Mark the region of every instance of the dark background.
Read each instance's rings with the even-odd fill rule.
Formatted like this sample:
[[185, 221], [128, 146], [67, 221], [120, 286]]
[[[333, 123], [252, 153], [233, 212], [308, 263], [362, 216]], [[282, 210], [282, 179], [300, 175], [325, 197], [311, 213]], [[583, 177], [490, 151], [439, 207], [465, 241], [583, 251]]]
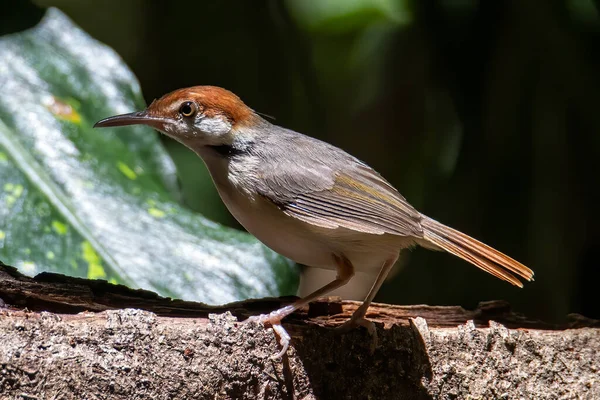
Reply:
[[[404, 255], [404, 268], [385, 285], [376, 300], [395, 303], [458, 304], [473, 308], [480, 300], [507, 299], [518, 311], [557, 322], [573, 311], [600, 319], [600, 302], [596, 287], [599, 280], [600, 234], [597, 228], [600, 198], [597, 159], [600, 155], [599, 28], [599, 1], [468, 1], [400, 0], [376, 1], [318, 0], [262, 1], [36, 0], [38, 7], [56, 6], [97, 39], [114, 48], [138, 76], [147, 102], [176, 88], [205, 84], [222, 86], [238, 94], [253, 109], [276, 117], [275, 123], [328, 141], [359, 157], [383, 174], [420, 211], [491, 245], [533, 268], [537, 279], [521, 290], [488, 276], [452, 256], [419, 249]], [[237, 227], [222, 204], [199, 158], [173, 141], [164, 140], [178, 167], [186, 205], [213, 219]]]

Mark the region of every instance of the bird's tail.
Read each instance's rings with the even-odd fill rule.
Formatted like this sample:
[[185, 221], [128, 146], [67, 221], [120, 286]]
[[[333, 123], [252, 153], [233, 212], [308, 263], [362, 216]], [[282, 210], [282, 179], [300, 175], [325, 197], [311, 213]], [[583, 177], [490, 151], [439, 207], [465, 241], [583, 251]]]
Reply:
[[529, 281], [533, 280], [533, 271], [524, 265], [489, 246], [469, 236], [440, 223], [424, 215], [421, 224], [424, 229], [424, 239], [432, 244], [448, 252], [465, 260], [496, 277], [504, 280], [516, 286], [523, 287], [522, 282], [514, 275], [516, 275]]

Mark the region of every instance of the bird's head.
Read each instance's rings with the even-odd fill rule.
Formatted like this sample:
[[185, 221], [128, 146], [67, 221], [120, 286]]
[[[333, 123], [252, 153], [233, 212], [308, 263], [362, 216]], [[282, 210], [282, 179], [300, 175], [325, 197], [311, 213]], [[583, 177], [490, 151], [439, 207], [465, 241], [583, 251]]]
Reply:
[[93, 127], [110, 127], [141, 124], [151, 126], [196, 151], [203, 146], [213, 146], [230, 145], [244, 130], [239, 128], [251, 128], [263, 120], [254, 111], [244, 104], [240, 98], [228, 90], [212, 86], [197, 86], [174, 91], [152, 102], [145, 110], [106, 118], [96, 123]]

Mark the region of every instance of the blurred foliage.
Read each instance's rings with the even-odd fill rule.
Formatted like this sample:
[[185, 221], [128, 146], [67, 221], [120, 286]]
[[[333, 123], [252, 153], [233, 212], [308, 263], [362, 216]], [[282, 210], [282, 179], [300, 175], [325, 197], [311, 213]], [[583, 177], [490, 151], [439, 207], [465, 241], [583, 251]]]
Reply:
[[[238, 93], [252, 108], [276, 117], [276, 123], [332, 142], [369, 163], [390, 180], [422, 212], [489, 243], [535, 269], [536, 281], [521, 291], [486, 276], [465, 263], [447, 255], [419, 250], [405, 255], [404, 269], [385, 285], [377, 300], [401, 303], [458, 304], [474, 306], [478, 300], [505, 298], [517, 309], [544, 318], [559, 318], [573, 311], [600, 318], [599, 302], [593, 285], [599, 278], [600, 235], [597, 230], [600, 196], [594, 163], [600, 152], [598, 84], [599, 2], [590, 0], [477, 1], [473, 0], [256, 0], [251, 2], [216, 0], [197, 2], [37, 0], [38, 5], [60, 7], [88, 32], [117, 50], [140, 79], [147, 102], [175, 88], [200, 84], [220, 85]], [[197, 157], [169, 140], [182, 183], [184, 202], [193, 209], [205, 212], [214, 219], [234, 225]]]
[[406, 25], [411, 22], [411, 13], [408, 0], [381, 0], [377, 1], [369, 0], [325, 1], [287, 0], [287, 5], [290, 13], [301, 28], [309, 32], [317, 32], [328, 34], [350, 33], [364, 29], [376, 24]]
[[0, 205], [0, 259], [30, 274], [49, 270], [94, 279], [99, 278], [152, 290], [164, 295], [213, 303], [222, 303], [258, 296], [270, 296], [293, 293], [296, 277], [290, 262], [269, 250], [248, 234], [218, 225], [181, 207], [175, 200], [179, 197], [174, 166], [154, 131], [146, 127], [131, 127], [115, 130], [92, 130], [93, 123], [103, 117], [143, 108], [144, 104], [136, 79], [113, 51], [97, 42], [76, 27], [58, 10], [52, 8], [35, 28], [0, 38], [0, 89]]

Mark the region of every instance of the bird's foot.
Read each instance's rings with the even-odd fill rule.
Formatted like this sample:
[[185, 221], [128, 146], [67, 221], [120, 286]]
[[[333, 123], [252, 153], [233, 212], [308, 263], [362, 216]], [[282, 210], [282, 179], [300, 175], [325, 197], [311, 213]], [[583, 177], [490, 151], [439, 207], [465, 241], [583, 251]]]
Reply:
[[373, 353], [378, 345], [378, 340], [376, 328], [375, 324], [371, 321], [365, 318], [364, 313], [360, 312], [359, 309], [354, 313], [350, 319], [335, 329], [340, 333], [346, 333], [360, 326], [365, 327], [372, 339], [372, 342], [370, 348], [371, 353]]
[[295, 310], [292, 306], [287, 306], [267, 314], [263, 314], [249, 317], [245, 322], [255, 322], [260, 323], [266, 326], [271, 326], [279, 339], [279, 343], [281, 347], [281, 351], [271, 357], [271, 359], [276, 359], [284, 356], [289, 348], [291, 338], [285, 329], [281, 324], [281, 320]]

